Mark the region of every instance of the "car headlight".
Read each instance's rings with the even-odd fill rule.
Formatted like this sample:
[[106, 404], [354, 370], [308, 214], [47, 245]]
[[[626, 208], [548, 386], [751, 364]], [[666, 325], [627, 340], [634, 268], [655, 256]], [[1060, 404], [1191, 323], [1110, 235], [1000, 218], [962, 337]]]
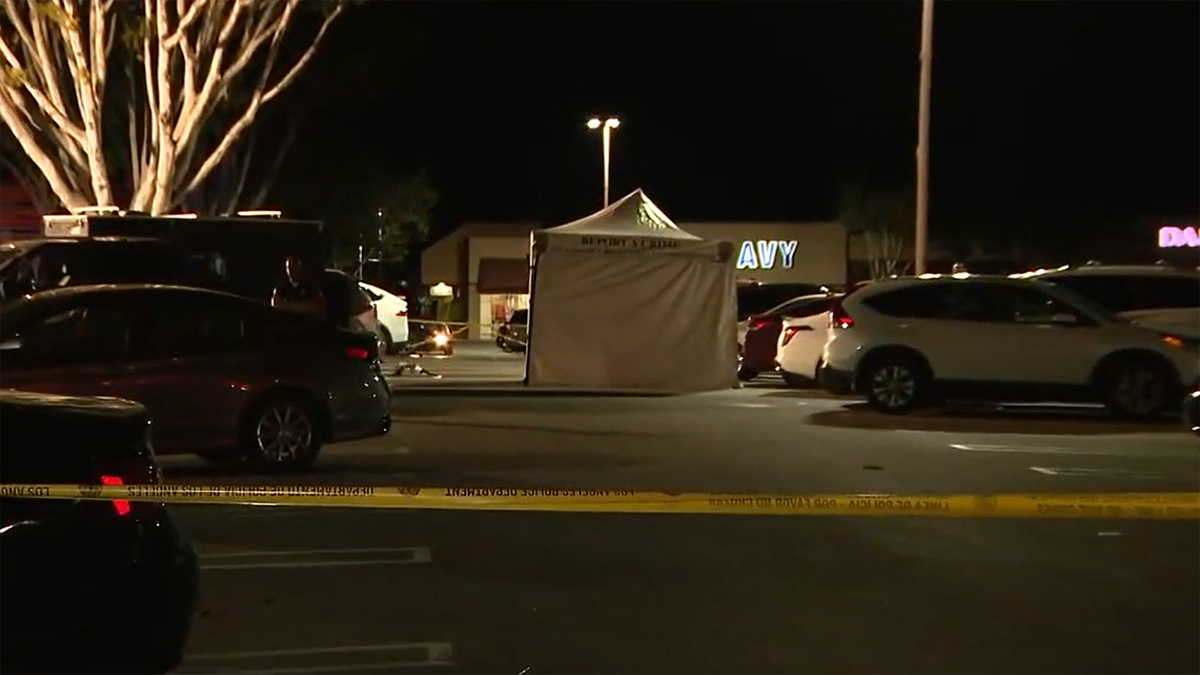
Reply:
[[445, 346], [449, 341], [449, 336], [443, 333], [437, 333], [433, 339], [435, 345], [440, 346]]

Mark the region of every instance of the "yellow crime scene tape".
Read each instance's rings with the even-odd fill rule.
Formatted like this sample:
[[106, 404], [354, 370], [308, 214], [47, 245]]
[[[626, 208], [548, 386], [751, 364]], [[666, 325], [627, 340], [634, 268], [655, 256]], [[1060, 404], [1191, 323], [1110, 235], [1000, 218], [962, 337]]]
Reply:
[[836, 516], [892, 516], [970, 518], [1060, 518], [1200, 520], [1200, 493], [937, 495], [844, 494], [821, 495], [707, 494], [675, 494], [631, 491], [500, 488], [456, 488], [301, 485], [231, 485], [177, 484], [120, 486], [0, 484], [0, 498], [163, 502], [171, 504], [254, 505], [358, 508], [652, 514]]

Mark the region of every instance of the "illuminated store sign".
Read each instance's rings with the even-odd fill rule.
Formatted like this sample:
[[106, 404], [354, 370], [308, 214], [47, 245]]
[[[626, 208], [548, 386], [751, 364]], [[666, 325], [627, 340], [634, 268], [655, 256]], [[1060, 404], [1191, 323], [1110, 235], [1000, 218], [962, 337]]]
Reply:
[[737, 261], [737, 269], [741, 270], [752, 269], [760, 269], [769, 270], [778, 267], [789, 269], [793, 268], [794, 256], [797, 249], [798, 241], [755, 240], [742, 242]]
[[1198, 234], [1196, 227], [1183, 227], [1165, 226], [1160, 228], [1158, 236], [1159, 248], [1191, 248], [1200, 247], [1200, 234]]

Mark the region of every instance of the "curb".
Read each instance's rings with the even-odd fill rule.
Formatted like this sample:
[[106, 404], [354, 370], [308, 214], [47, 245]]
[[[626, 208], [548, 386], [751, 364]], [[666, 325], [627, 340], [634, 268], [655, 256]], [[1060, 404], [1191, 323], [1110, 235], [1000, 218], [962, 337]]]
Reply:
[[677, 392], [626, 390], [586, 389], [550, 387], [529, 387], [518, 381], [508, 380], [497, 381], [429, 380], [422, 382], [411, 381], [403, 383], [393, 381], [389, 381], [394, 397], [401, 398], [415, 396], [488, 396], [551, 397], [615, 397], [660, 398], [685, 395]]

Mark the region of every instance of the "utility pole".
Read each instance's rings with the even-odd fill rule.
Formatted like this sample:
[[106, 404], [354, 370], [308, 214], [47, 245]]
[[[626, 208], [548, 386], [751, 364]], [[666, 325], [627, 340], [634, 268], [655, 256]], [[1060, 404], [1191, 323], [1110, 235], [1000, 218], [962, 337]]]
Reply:
[[920, 58], [919, 105], [918, 118], [918, 143], [916, 151], [917, 177], [916, 191], [915, 244], [915, 270], [917, 274], [924, 274], [926, 270], [928, 247], [929, 160], [929, 143], [931, 80], [933, 49], [933, 25], [934, 7], [933, 0], [923, 0]]

